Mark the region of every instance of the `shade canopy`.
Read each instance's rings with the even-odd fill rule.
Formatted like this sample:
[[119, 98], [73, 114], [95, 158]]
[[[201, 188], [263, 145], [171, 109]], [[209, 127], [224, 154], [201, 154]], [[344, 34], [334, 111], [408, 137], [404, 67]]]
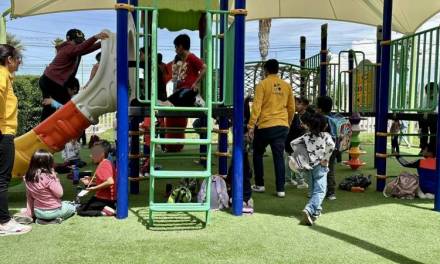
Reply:
[[[265, 0], [248, 0], [246, 4], [248, 12], [247, 20], [257, 20], [267, 18], [295, 18], [318, 19], [344, 21], [375, 26], [382, 25], [383, 4], [384, 0], [273, 0], [269, 1]], [[392, 27], [394, 31], [405, 34], [409, 34], [413, 33], [428, 20], [435, 15], [440, 12], [440, 0], [393, 0], [393, 19]]]
[[[375, 26], [382, 24], [382, 16], [383, 0], [266, 0], [246, 0], [248, 13], [247, 20], [256, 20], [266, 18], [301, 18], [335, 20], [351, 22]], [[114, 9], [115, 0], [11, 0], [12, 12], [12, 17], [20, 17], [59, 12], [83, 10]], [[193, 0], [158, 0], [157, 2], [161, 11], [159, 27], [175, 30], [186, 28], [191, 29], [196, 29], [200, 14], [206, 7], [207, 3], [211, 2], [209, 8], [218, 8], [219, 1]], [[440, 0], [394, 0], [393, 21], [393, 30], [405, 34], [412, 34], [425, 22], [440, 11]], [[138, 0], [141, 5], [150, 5], [154, 0]], [[234, 6], [233, 1], [230, 1], [230, 7]]]

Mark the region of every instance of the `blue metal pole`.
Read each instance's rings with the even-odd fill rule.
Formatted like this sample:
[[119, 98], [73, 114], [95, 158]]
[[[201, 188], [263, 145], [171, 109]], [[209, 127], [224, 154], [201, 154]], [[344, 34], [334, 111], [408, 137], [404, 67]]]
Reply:
[[328, 68], [327, 61], [327, 57], [328, 53], [327, 46], [327, 30], [328, 26], [329, 25], [325, 24], [321, 26], [321, 41], [320, 62], [320, 90], [319, 92], [320, 96], [325, 96], [327, 93], [327, 66]]
[[[354, 61], [354, 51], [352, 50], [349, 51], [348, 59], [349, 81], [348, 88], [349, 86], [349, 113], [353, 113], [353, 94], [355, 88], [357, 93], [357, 87], [353, 87], [353, 79]], [[355, 102], [356, 104], [358, 103], [356, 102]]]
[[[390, 71], [390, 65], [391, 61], [390, 54], [390, 45], [392, 25], [392, 14], [393, 0], [384, 0], [383, 17], [383, 36], [381, 60], [380, 85], [379, 90], [378, 120], [376, 121], [378, 132], [387, 132], [388, 114], [389, 85]], [[377, 161], [377, 179], [376, 190], [381, 191], [384, 189], [386, 181], [386, 158], [379, 158]], [[387, 137], [379, 137], [377, 140], [377, 153], [386, 153], [387, 149], [386, 150]]]
[[[139, 177], [139, 165], [140, 159], [138, 156], [137, 158], [133, 158], [129, 160], [129, 176], [132, 177]], [[130, 154], [135, 155], [139, 155], [140, 153], [139, 139], [139, 135], [135, 133], [132, 134], [130, 138], [131, 138], [130, 150]], [[134, 116], [135, 117], [131, 117], [129, 129], [134, 132], [139, 132], [139, 118]], [[131, 182], [130, 183], [130, 193], [133, 194], [139, 194], [139, 182], [137, 181], [133, 181]]]
[[[219, 83], [221, 88], [220, 91], [220, 97], [223, 101], [224, 96], [224, 92], [222, 88], [224, 84], [224, 53], [224, 37], [220, 41], [220, 67], [219, 65], [220, 70], [219, 74], [220, 78], [220, 82]], [[220, 133], [218, 139], [218, 148], [219, 152], [224, 153], [228, 152], [228, 134]], [[223, 156], [219, 156], [219, 164], [218, 173], [221, 175], [227, 175], [228, 165], [227, 157]], [[228, 117], [220, 117], [219, 122], [219, 129], [224, 130], [228, 129]], [[220, 19], [220, 34], [224, 34], [226, 29], [225, 30], [224, 24], [225, 16], [222, 15]], [[220, 10], [228, 10], [228, 0], [221, 0], [220, 5]]]
[[[379, 119], [378, 112], [380, 111], [378, 110], [379, 104], [380, 77], [381, 67], [380, 68], [381, 61], [381, 57], [382, 51], [381, 47], [382, 35], [382, 26], [378, 26], [377, 29], [377, 34], [376, 55], [376, 59], [375, 80], [375, 99], [374, 103], [375, 111], [375, 123], [377, 123]], [[374, 138], [375, 138], [374, 153], [378, 152], [377, 151], [377, 147], [378, 143], [376, 135]], [[374, 155], [374, 168], [377, 168], [377, 162], [378, 158]], [[375, 129], [375, 136], [378, 131], [378, 127], [376, 124]]]
[[[118, 9], [117, 12], [117, 169], [117, 212], [116, 217], [119, 219], [125, 219], [128, 215], [128, 135], [128, 65], [128, 11], [124, 9]], [[118, 0], [118, 3], [127, 4], [129, 0]]]
[[[243, 162], [244, 140], [244, 130], [243, 126], [244, 118], [244, 58], [245, 51], [244, 49], [245, 39], [245, 15], [235, 15], [235, 46], [234, 51], [235, 56], [234, 71], [234, 92], [233, 96], [234, 112], [233, 121], [234, 119], [233, 130], [233, 174], [232, 197], [233, 201], [232, 208], [232, 213], [237, 216], [242, 215], [243, 199]], [[245, 9], [246, 5], [244, 0], [235, 0], [235, 9]]]

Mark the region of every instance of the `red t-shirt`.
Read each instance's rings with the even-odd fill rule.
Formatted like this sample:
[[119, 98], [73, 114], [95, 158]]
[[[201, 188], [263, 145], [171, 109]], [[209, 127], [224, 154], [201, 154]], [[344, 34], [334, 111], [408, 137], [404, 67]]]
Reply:
[[98, 185], [106, 181], [108, 178], [113, 177], [115, 184], [107, 188], [99, 190], [97, 190], [95, 195], [96, 197], [101, 199], [115, 201], [116, 199], [116, 187], [115, 170], [110, 160], [104, 159], [99, 164], [97, 168], [95, 173], [96, 177], [96, 185]]
[[202, 70], [204, 63], [203, 61], [193, 54], [189, 52], [186, 59], [181, 66], [180, 70], [179, 68], [178, 79], [179, 81], [177, 85], [177, 88], [190, 88], [194, 84], [198, 77], [201, 70]]

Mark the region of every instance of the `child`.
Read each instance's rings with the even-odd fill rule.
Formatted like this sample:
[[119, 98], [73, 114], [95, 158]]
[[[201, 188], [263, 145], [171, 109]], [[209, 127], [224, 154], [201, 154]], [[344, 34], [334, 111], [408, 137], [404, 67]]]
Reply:
[[36, 224], [60, 223], [75, 214], [75, 207], [72, 203], [60, 200], [63, 195], [63, 189], [59, 180], [53, 168], [53, 163], [54, 163], [52, 154], [45, 150], [37, 150], [32, 157], [30, 163], [29, 168], [24, 178], [26, 188], [27, 204], [26, 216], [31, 217], [36, 217]]
[[[96, 142], [91, 151], [91, 157], [93, 162], [98, 165], [93, 178], [85, 177], [81, 180], [86, 187], [86, 190], [95, 192], [95, 194], [86, 204], [82, 204], [78, 209], [78, 215], [83, 216], [113, 216], [115, 213], [116, 194], [115, 177], [115, 170], [112, 163], [108, 158], [111, 151], [111, 144], [107, 141], [103, 140], [103, 141]], [[97, 181], [93, 181], [95, 177]]]
[[[292, 153], [292, 148], [290, 144], [291, 141], [303, 135], [307, 131], [302, 127], [300, 119], [304, 114], [308, 114], [307, 109], [309, 104], [309, 100], [304, 97], [296, 97], [295, 100], [296, 116], [295, 114], [287, 136], [285, 144], [286, 162], [287, 163], [289, 159], [288, 158]], [[298, 189], [308, 189], [308, 184], [304, 180], [304, 176], [300, 173], [295, 173], [293, 176], [291, 170], [286, 170], [286, 182], [290, 182], [294, 185], [296, 185]]]
[[390, 133], [394, 134], [391, 139], [391, 149], [392, 153], [400, 153], [399, 144], [398, 140], [400, 132], [400, 123], [398, 119], [396, 118], [394, 118], [391, 125], [390, 132]]
[[71, 170], [70, 166], [74, 165], [79, 167], [83, 167], [87, 164], [86, 163], [80, 159], [80, 152], [81, 146], [80, 144], [77, 140], [73, 139], [72, 140], [67, 143], [66, 143], [65, 147], [61, 153], [61, 155], [64, 161], [64, 163], [55, 165], [55, 171], [58, 173], [67, 173], [71, 171]]
[[[108, 33], [102, 32], [86, 40], [83, 32], [77, 29], [71, 29], [66, 34], [66, 41], [56, 47], [57, 51], [55, 58], [46, 68], [39, 81], [39, 86], [42, 92], [43, 98], [52, 98], [64, 105], [66, 103], [70, 100], [70, 97], [65, 86], [67, 81], [71, 78], [75, 76], [81, 60], [81, 56], [93, 52], [101, 47], [99, 40], [102, 40], [108, 38]], [[48, 105], [44, 105], [41, 120], [42, 121], [56, 111]]]
[[436, 148], [437, 121], [438, 105], [437, 106], [438, 90], [438, 84], [433, 82], [427, 83], [424, 88], [425, 95], [423, 104], [425, 108], [431, 108], [433, 113], [429, 114], [424, 113], [422, 117], [418, 121], [421, 136], [420, 137], [420, 150], [421, 148], [420, 154], [423, 154], [428, 148]]
[[[293, 151], [296, 152], [294, 145], [305, 145], [305, 156], [303, 160], [308, 160], [308, 164], [305, 164], [303, 171], [310, 175], [310, 191], [311, 197], [304, 210], [303, 209], [304, 218], [303, 222], [307, 225], [313, 225], [313, 224], [321, 214], [322, 206], [321, 206], [325, 196], [327, 184], [327, 173], [330, 171], [328, 167], [330, 158], [335, 148], [335, 144], [331, 136], [328, 132], [325, 132], [327, 125], [327, 120], [323, 115], [316, 113], [311, 115], [308, 117], [303, 117], [301, 120], [304, 126], [308, 131], [307, 133], [291, 142], [292, 147], [294, 147]], [[312, 168], [309, 170], [306, 168]]]
[[[198, 90], [199, 84], [205, 74], [206, 66], [199, 58], [189, 51], [190, 47], [190, 40], [189, 36], [185, 34], [181, 34], [175, 38], [174, 43], [176, 52], [181, 60], [176, 62], [176, 66], [173, 66], [173, 78], [176, 83], [176, 92], [169, 96], [166, 101], [159, 101], [160, 104], [173, 106], [192, 106], [196, 105], [200, 106], [204, 105], [203, 99], [198, 95]], [[179, 68], [177, 63], [180, 63]]]
[[[329, 118], [328, 117], [333, 107], [333, 102], [331, 97], [327, 96], [321, 96], [317, 98], [316, 108], [316, 112], [324, 115], [327, 119], [327, 123], [326, 132], [330, 133], [334, 141], [336, 141], [336, 128], [332, 128], [333, 126]], [[338, 156], [336, 149], [329, 159], [329, 171], [327, 175], [327, 189], [326, 198], [329, 200], [336, 200], [336, 180], [334, 172], [334, 165], [337, 154]]]
[[436, 172], [436, 150], [434, 146], [428, 145], [423, 153], [423, 159], [419, 159], [414, 161], [407, 161], [402, 157], [398, 155], [396, 156], [397, 160], [403, 167], [412, 168], [416, 168], [419, 175], [419, 188], [417, 194], [420, 198], [425, 199], [433, 199], [435, 193], [437, 189], [437, 180], [438, 176]]
[[[78, 94], [80, 86], [79, 81], [77, 78], [73, 77], [68, 79], [65, 85], [66, 89], [67, 87], [67, 93], [68, 91], [69, 98], [73, 98], [76, 94]], [[63, 104], [50, 97], [46, 98], [44, 98], [42, 104], [45, 106], [49, 106], [57, 110], [63, 106]]]

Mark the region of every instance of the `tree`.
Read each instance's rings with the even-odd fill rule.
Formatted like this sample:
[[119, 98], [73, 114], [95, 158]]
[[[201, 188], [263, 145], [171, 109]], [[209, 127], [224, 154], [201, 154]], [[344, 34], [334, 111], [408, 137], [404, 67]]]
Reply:
[[64, 42], [64, 40], [58, 37], [52, 41], [52, 43], [55, 47], [60, 44]]
[[7, 32], [6, 40], [7, 38], [7, 42], [6, 43], [12, 46], [13, 46], [21, 55], [23, 51], [26, 50], [22, 43], [21, 42], [14, 34], [8, 33]]
[[18, 99], [18, 126], [17, 137], [27, 132], [32, 129], [39, 124], [40, 120], [41, 113], [42, 107], [41, 102], [41, 98], [42, 98], [38, 83], [39, 79], [39, 76], [25, 75], [20, 75], [15, 77], [14, 84], [14, 92]]

